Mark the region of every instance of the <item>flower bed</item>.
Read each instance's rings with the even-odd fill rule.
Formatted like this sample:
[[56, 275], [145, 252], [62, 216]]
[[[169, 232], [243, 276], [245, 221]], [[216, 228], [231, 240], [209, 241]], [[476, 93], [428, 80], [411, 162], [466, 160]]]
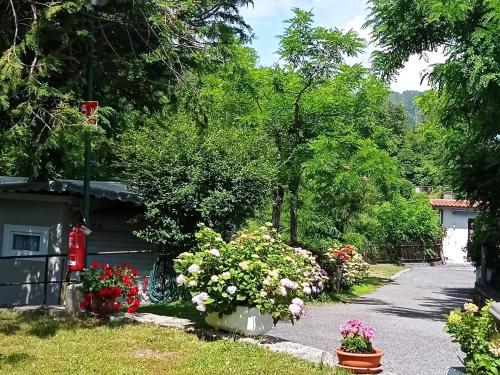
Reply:
[[324, 253], [321, 259], [321, 264], [328, 274], [330, 281], [330, 286], [333, 291], [347, 290], [360, 283], [368, 276], [369, 265], [364, 261], [362, 256], [354, 246], [346, 244], [336, 243]]
[[188, 292], [188, 296], [200, 312], [217, 312], [220, 317], [233, 313], [238, 306], [258, 308], [260, 312], [271, 314], [275, 322], [286, 317], [294, 321], [305, 314], [303, 298], [308, 295], [320, 292], [327, 279], [311, 253], [303, 249], [289, 247], [280, 238], [279, 234], [268, 223], [257, 230], [243, 232], [230, 242], [225, 242], [218, 233], [202, 225], [196, 236], [199, 249], [194, 253], [182, 253], [175, 261], [175, 268], [178, 274], [177, 283]]
[[[80, 304], [81, 310], [87, 310], [95, 312], [102, 318], [107, 317], [110, 313], [119, 311], [122, 306], [122, 302], [126, 300], [128, 307], [127, 312], [132, 313], [136, 311], [140, 305], [140, 294], [144, 291], [139, 288], [138, 281], [138, 273], [136, 269], [132, 268], [128, 265], [114, 266], [104, 263], [100, 266], [98, 262], [93, 262], [90, 268], [82, 271], [81, 276], [82, 285], [81, 290], [84, 296], [84, 300]], [[147, 280], [144, 280], [143, 285], [147, 285]]]

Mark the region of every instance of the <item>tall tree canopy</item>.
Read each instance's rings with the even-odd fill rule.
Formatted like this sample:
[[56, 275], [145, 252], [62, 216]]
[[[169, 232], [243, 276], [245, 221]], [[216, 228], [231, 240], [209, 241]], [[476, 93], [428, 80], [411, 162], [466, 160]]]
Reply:
[[446, 55], [446, 61], [434, 67], [428, 78], [436, 85], [443, 102], [440, 120], [452, 130], [448, 142], [448, 157], [451, 161], [449, 171], [456, 189], [472, 200], [482, 202], [483, 206], [495, 212], [500, 210], [500, 129], [500, 16], [500, 3], [495, 0], [457, 0], [452, 2], [443, 0], [371, 0], [371, 14], [367, 25], [373, 26], [373, 37], [381, 49], [374, 54], [374, 65], [383, 76], [390, 77], [400, 69], [412, 54], [424, 55], [441, 47]]
[[[161, 107], [170, 100], [171, 89], [189, 70], [201, 71], [215, 67], [231, 50], [230, 46], [236, 38], [247, 40], [250, 32], [239, 13], [239, 7], [251, 3], [251, 0], [207, 0], [194, 2], [187, 0], [110, 0], [104, 7], [92, 7], [89, 0], [39, 1], [0, 0], [0, 119], [0, 171], [5, 174], [28, 175], [35, 178], [58, 177], [79, 177], [82, 162], [81, 137], [83, 131], [93, 131], [97, 164], [95, 170], [97, 179], [114, 174], [111, 161], [116, 158], [109, 144], [126, 128], [139, 125], [143, 116]], [[87, 74], [92, 42], [95, 46], [94, 58], [95, 98], [101, 102], [100, 128], [83, 130], [84, 119], [77, 111], [78, 100], [87, 98]]]
[[311, 117], [311, 113], [304, 109], [303, 103], [305, 96], [317, 89], [328, 78], [336, 74], [343, 63], [345, 56], [354, 56], [363, 49], [364, 43], [354, 31], [343, 32], [337, 29], [328, 29], [321, 27], [313, 27], [313, 13], [294, 8], [294, 17], [286, 22], [287, 26], [283, 34], [279, 38], [280, 47], [278, 52], [284, 68], [276, 68], [274, 79], [274, 88], [281, 107], [288, 113], [279, 121], [273, 122], [275, 141], [282, 168], [286, 168], [286, 173], [282, 173], [284, 180], [276, 187], [275, 200], [275, 209], [273, 213], [273, 222], [279, 229], [284, 190], [283, 186], [287, 186], [290, 196], [290, 242], [297, 243], [298, 196], [301, 179], [304, 146], [312, 133], [314, 122]]

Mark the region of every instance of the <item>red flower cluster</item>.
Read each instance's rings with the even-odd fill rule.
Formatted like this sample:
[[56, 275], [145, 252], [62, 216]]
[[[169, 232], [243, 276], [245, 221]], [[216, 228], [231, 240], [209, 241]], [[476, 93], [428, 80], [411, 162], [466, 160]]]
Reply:
[[345, 260], [344, 261], [349, 259], [349, 256], [345, 253], [341, 251], [337, 251], [336, 254], [341, 260]]
[[356, 248], [353, 246], [352, 245], [344, 244], [343, 247], [345, 252], [350, 256], [354, 255], [353, 254], [353, 250], [354, 252]]
[[99, 296], [102, 297], [107, 297], [115, 299], [116, 298], [122, 295], [122, 288], [120, 287], [110, 287], [108, 288], [103, 288], [98, 291]]
[[351, 259], [357, 249], [353, 246], [348, 244], [343, 244], [341, 245], [337, 245], [333, 247], [330, 251], [330, 253], [333, 257], [334, 258], [342, 262], [349, 261], [347, 260]]
[[129, 291], [127, 295], [127, 302], [129, 306], [127, 310], [128, 313], [132, 313], [136, 312], [140, 305], [140, 301], [138, 297], [139, 291], [139, 290], [138, 286], [134, 286], [129, 289]]
[[[93, 309], [104, 305], [116, 312], [120, 310], [122, 302], [116, 299], [123, 296], [128, 304], [128, 312], [134, 312], [140, 307], [139, 288], [136, 284], [137, 280], [138, 271], [127, 264], [119, 266], [111, 266], [106, 263], [99, 264], [98, 262], [92, 262], [89, 269], [82, 271], [81, 276], [83, 284], [83, 290], [85, 298], [80, 304], [81, 310]], [[93, 298], [97, 301], [92, 303]]]

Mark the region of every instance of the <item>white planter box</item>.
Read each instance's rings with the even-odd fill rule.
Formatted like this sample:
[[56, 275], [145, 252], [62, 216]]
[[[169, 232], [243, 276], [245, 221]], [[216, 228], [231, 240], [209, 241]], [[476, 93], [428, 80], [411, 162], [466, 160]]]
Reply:
[[270, 331], [273, 327], [273, 319], [271, 314], [263, 314], [255, 307], [251, 308], [240, 306], [238, 306], [235, 312], [229, 315], [224, 315], [220, 319], [217, 312], [209, 313], [205, 319], [206, 323], [212, 327], [223, 330], [240, 333], [249, 336], [255, 336], [262, 335]]

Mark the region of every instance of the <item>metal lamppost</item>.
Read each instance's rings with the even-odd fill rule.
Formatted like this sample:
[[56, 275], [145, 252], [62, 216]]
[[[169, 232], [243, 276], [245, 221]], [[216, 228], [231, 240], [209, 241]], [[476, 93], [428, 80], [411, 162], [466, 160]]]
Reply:
[[[95, 50], [95, 25], [94, 21], [91, 17], [89, 20], [90, 30], [90, 37], [87, 56], [87, 94], [86, 105], [83, 112], [87, 115], [92, 115], [96, 107], [88, 108], [89, 103], [94, 103], [94, 72]], [[90, 185], [91, 163], [91, 136], [90, 132], [85, 132], [84, 139], [84, 173], [83, 196], [83, 207], [82, 212], [85, 225], [88, 227], [90, 226]], [[109, 0], [90, 0], [91, 5], [95, 7], [104, 6]]]

